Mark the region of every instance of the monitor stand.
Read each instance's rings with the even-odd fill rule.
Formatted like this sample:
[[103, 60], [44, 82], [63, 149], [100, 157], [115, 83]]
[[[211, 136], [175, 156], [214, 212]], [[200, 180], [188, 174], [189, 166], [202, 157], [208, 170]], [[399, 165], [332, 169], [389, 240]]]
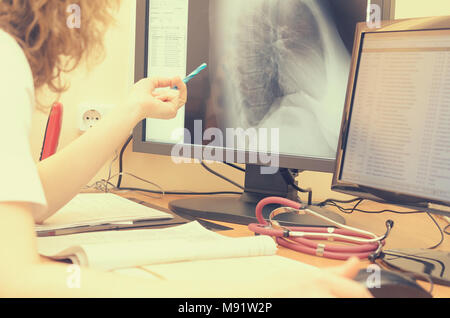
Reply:
[[[289, 184], [286, 181], [281, 172], [283, 168], [277, 173], [272, 175], [260, 175], [260, 166], [256, 165], [247, 165], [246, 169], [245, 184], [245, 189], [243, 194], [239, 196], [207, 197], [202, 197], [176, 200], [169, 203], [169, 207], [172, 211], [181, 216], [192, 219], [198, 218], [247, 225], [251, 223], [257, 223], [255, 213], [255, 209], [258, 202], [266, 197], [275, 196], [283, 197], [298, 201], [298, 196], [297, 191]], [[305, 215], [283, 214], [276, 218], [282, 226], [298, 226], [327, 227], [331, 224], [316, 217], [307, 214]], [[323, 208], [312, 205], [308, 208], [344, 225], [346, 220], [338, 214]], [[280, 206], [275, 205], [269, 205], [264, 207], [263, 212], [263, 216], [267, 221], [269, 213]]]

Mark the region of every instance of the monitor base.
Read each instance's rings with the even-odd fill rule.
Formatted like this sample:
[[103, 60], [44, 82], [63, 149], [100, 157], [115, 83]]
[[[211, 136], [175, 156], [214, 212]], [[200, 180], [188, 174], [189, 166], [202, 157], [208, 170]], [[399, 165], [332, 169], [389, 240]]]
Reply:
[[[250, 202], [238, 196], [232, 197], [205, 197], [176, 200], [169, 203], [169, 208], [175, 213], [183, 217], [190, 219], [194, 219], [198, 218], [216, 221], [246, 225], [253, 223], [258, 223], [255, 214], [256, 202]], [[311, 215], [282, 214], [276, 218], [282, 226], [296, 226], [319, 227], [329, 227], [333, 225]], [[339, 223], [345, 224], [345, 220], [341, 215], [320, 207], [314, 206], [309, 206], [310, 209]], [[263, 217], [267, 220], [271, 211], [279, 207], [278, 205], [269, 205], [264, 207], [263, 212]]]
[[[245, 190], [241, 196], [211, 197], [203, 197], [177, 200], [169, 203], [169, 208], [175, 213], [188, 219], [193, 219], [198, 218], [247, 225], [251, 223], [258, 223], [256, 217], [255, 212], [257, 203], [267, 197], [282, 197], [294, 200], [298, 200], [298, 192], [292, 185], [290, 180], [287, 180], [286, 175], [291, 175], [292, 179], [297, 173], [285, 168], [280, 168], [278, 172], [270, 175], [265, 175], [261, 174], [261, 166], [257, 165], [247, 164], [245, 174]], [[303, 215], [296, 215], [292, 213], [280, 215], [276, 219], [283, 226], [298, 226], [329, 227], [333, 225], [309, 214]], [[323, 208], [311, 204], [310, 209], [339, 223], [345, 224], [345, 219], [340, 215]], [[268, 205], [263, 208], [263, 217], [267, 220], [271, 212], [281, 206], [277, 205]]]

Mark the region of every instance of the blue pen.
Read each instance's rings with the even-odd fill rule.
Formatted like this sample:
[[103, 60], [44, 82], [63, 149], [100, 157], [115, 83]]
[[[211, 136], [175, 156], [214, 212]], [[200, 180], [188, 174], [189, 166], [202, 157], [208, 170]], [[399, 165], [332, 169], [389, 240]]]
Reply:
[[[190, 74], [182, 81], [186, 84], [192, 79], [196, 76], [208, 66], [206, 65], [208, 64], [204, 63], [201, 65]], [[178, 89], [175, 85], [174, 89]]]

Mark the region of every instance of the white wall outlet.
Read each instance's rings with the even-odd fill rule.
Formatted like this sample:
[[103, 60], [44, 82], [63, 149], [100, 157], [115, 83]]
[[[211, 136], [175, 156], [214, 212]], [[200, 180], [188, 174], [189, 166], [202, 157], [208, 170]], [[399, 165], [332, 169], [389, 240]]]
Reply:
[[79, 123], [79, 128], [82, 133], [93, 127], [101, 120], [102, 120], [113, 106], [104, 104], [83, 103], [79, 107], [78, 117]]

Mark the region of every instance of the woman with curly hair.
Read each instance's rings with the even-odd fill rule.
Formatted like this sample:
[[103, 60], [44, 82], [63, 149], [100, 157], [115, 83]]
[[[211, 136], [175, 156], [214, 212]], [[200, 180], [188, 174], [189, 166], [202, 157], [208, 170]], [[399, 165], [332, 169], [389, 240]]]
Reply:
[[[72, 199], [88, 181], [92, 179], [119, 146], [123, 144], [136, 124], [145, 118], [171, 119], [187, 101], [187, 88], [180, 78], [161, 78], [145, 79], [135, 84], [127, 98], [96, 126], [58, 153], [36, 165], [31, 157], [29, 137], [31, 117], [36, 108], [36, 92], [44, 88], [61, 95], [67, 88], [60, 75], [75, 69], [84, 59], [101, 56], [104, 32], [112, 21], [113, 12], [118, 5], [118, 0], [0, 0], [0, 146], [2, 150], [0, 157], [0, 165], [3, 169], [0, 180], [0, 297], [136, 297], [239, 296], [243, 297], [272, 296], [366, 296], [368, 291], [345, 277], [351, 277], [358, 268], [357, 262], [353, 261], [336, 270], [340, 273], [283, 273], [273, 278], [280, 282], [278, 287], [270, 284], [270, 288], [254, 282], [244, 282], [236, 288], [236, 284], [232, 282], [197, 282], [194, 287], [187, 283], [162, 281], [154, 282], [85, 269], [80, 270], [80, 288], [69, 288], [67, 282], [70, 275], [67, 265], [42, 260], [38, 255], [34, 223], [41, 223]], [[70, 26], [68, 9], [74, 5], [81, 10], [81, 25]], [[179, 90], [168, 89], [161, 93], [155, 94], [154, 89], [175, 87]]]

